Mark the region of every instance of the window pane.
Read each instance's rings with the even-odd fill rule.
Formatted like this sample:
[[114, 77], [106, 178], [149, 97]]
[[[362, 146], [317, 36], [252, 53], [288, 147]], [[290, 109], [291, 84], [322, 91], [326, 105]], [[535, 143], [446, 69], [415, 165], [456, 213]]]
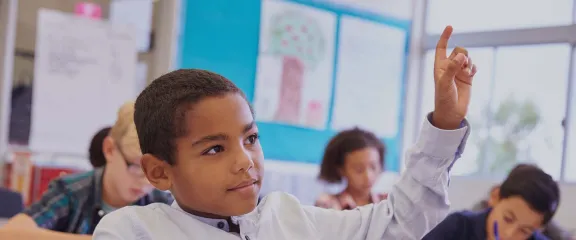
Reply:
[[451, 0], [440, 0], [438, 1], [428, 1], [427, 22], [426, 28], [428, 33], [440, 33], [446, 25], [451, 25], [455, 28], [456, 32], [467, 32], [484, 31], [551, 26], [567, 25], [572, 23], [573, 15], [573, 0], [556, 0], [552, 1], [530, 0], [491, 0], [473, 1]]
[[[473, 85], [472, 96], [467, 118], [472, 126], [473, 130], [470, 135], [466, 149], [461, 159], [454, 166], [452, 170], [452, 175], [469, 175], [478, 172], [479, 169], [476, 158], [479, 154], [480, 150], [476, 144], [472, 144], [479, 138], [479, 134], [487, 132], [487, 126], [480, 124], [484, 119], [485, 104], [488, 102], [489, 93], [491, 88], [491, 81], [493, 74], [493, 63], [494, 53], [493, 48], [468, 48], [469, 55], [474, 63], [479, 67], [479, 71], [475, 77]], [[424, 83], [423, 95], [421, 109], [421, 116], [426, 116], [426, 114], [432, 111], [434, 107], [434, 88], [433, 71], [434, 51], [429, 51], [426, 56], [425, 64]], [[453, 50], [450, 48], [449, 53]]]
[[486, 119], [486, 123], [491, 127], [487, 138], [482, 140], [486, 147], [486, 155], [482, 167], [485, 172], [493, 174], [504, 174], [512, 167], [519, 162], [528, 162], [537, 164], [554, 177], [559, 178], [562, 154], [563, 131], [562, 122], [565, 115], [566, 95], [571, 47], [567, 44], [555, 44], [551, 45], [540, 45], [505, 47], [499, 48], [496, 54], [494, 89], [491, 95], [490, 114]]

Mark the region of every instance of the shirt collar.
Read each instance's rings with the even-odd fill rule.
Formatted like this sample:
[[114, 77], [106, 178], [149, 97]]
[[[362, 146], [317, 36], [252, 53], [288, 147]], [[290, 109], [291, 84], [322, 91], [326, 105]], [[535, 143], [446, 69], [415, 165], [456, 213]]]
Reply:
[[[186, 212], [178, 205], [176, 201], [174, 201], [171, 206], [172, 207], [183, 212], [204, 223], [208, 225], [222, 230], [228, 232], [230, 231], [230, 226], [227, 220], [225, 219], [214, 219], [197, 216]], [[232, 221], [234, 224], [238, 224], [237, 219], [236, 217], [231, 217]]]

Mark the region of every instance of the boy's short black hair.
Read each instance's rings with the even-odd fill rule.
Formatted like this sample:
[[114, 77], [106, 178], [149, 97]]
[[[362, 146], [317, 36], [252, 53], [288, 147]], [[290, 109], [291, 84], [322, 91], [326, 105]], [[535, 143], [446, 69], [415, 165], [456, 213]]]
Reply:
[[107, 127], [100, 130], [93, 136], [89, 149], [89, 158], [91, 165], [95, 168], [102, 167], [106, 165], [106, 159], [103, 152], [103, 142], [104, 140], [109, 134], [111, 127]]
[[503, 199], [516, 196], [520, 197], [527, 202], [530, 207], [544, 216], [542, 224], [547, 224], [553, 217], [559, 205], [560, 193], [557, 182], [549, 175], [537, 166], [529, 164], [520, 164], [511, 171], [506, 179], [500, 186], [500, 198]]
[[245, 98], [243, 92], [232, 82], [226, 78], [220, 75], [209, 71], [196, 69], [180, 69], [166, 74], [156, 79], [147, 87], [142, 92], [138, 97], [135, 103], [134, 121], [138, 135], [140, 146], [143, 154], [151, 154], [164, 161], [172, 165], [176, 163], [174, 158], [175, 146], [175, 140], [186, 135], [188, 131], [185, 120], [186, 112], [190, 110], [194, 104], [205, 98], [221, 96], [231, 93], [239, 94]]
[[369, 147], [376, 148], [380, 156], [381, 160], [380, 162], [383, 169], [384, 168], [385, 154], [385, 145], [376, 135], [371, 132], [358, 128], [355, 128], [343, 131], [339, 133], [331, 139], [325, 149], [320, 170], [319, 179], [329, 183], [338, 183], [342, 181], [342, 177], [339, 170], [344, 164], [345, 157], [350, 153], [359, 150]]

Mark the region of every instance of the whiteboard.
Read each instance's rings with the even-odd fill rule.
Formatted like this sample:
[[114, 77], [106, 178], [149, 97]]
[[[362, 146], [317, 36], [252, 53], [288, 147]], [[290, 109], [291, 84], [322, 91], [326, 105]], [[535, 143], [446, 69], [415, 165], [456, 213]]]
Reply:
[[137, 92], [136, 74], [137, 52], [135, 31], [128, 26], [108, 23], [104, 21], [81, 17], [53, 10], [41, 9], [39, 11], [35, 58], [30, 145], [32, 151], [44, 152], [67, 153], [86, 155], [90, 139], [96, 131], [102, 127], [115, 123], [117, 109], [126, 101], [133, 99]]

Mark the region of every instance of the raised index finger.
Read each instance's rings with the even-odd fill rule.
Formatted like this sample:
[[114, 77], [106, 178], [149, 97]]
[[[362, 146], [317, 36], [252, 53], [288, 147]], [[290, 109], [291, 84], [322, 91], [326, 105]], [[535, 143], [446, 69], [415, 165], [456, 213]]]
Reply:
[[435, 54], [435, 60], [436, 62], [447, 58], [447, 49], [448, 41], [451, 35], [453, 30], [452, 26], [447, 26], [444, 30], [439, 39], [436, 47]]

